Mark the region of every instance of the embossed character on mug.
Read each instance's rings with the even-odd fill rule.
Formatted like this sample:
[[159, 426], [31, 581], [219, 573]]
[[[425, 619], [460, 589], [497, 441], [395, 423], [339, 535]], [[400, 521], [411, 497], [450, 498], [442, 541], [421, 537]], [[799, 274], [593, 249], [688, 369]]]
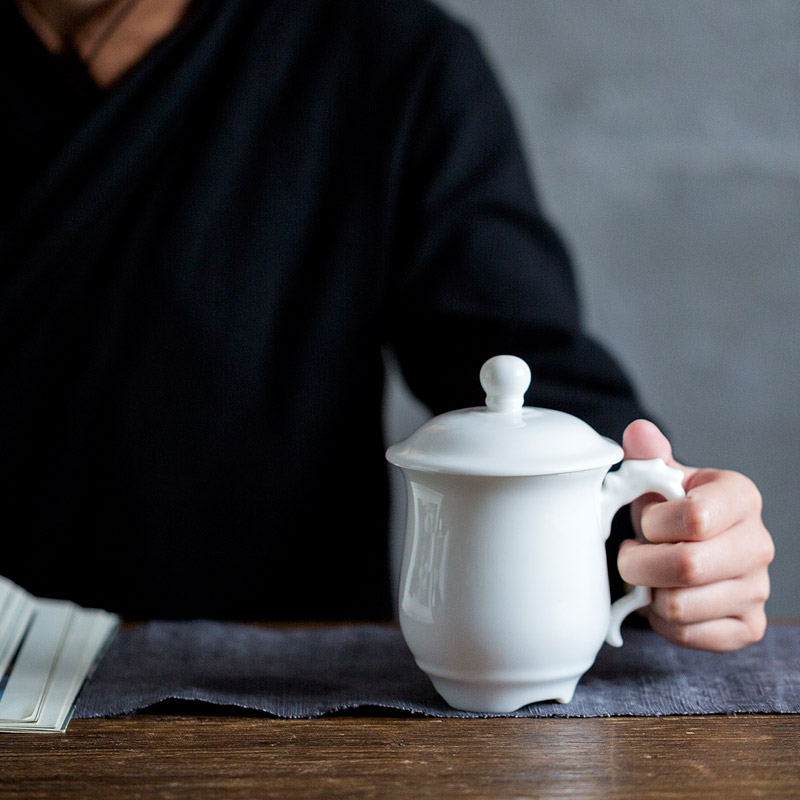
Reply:
[[399, 613], [402, 632], [415, 660], [450, 706], [469, 711], [504, 713], [544, 699], [569, 702], [582, 675], [591, 667], [604, 640], [621, 646], [620, 625], [626, 615], [650, 602], [650, 589], [639, 586], [611, 605], [604, 543], [617, 509], [643, 494], [656, 491], [669, 500], [683, 497], [683, 473], [660, 460], [624, 460], [618, 472], [606, 473], [623, 458], [623, 449], [571, 414], [522, 405], [532, 377], [527, 363], [514, 356], [502, 355], [488, 360], [479, 371], [487, 405], [448, 412], [432, 419], [404, 441], [387, 449], [387, 460], [402, 469], [407, 486], [408, 515], [399, 593]]

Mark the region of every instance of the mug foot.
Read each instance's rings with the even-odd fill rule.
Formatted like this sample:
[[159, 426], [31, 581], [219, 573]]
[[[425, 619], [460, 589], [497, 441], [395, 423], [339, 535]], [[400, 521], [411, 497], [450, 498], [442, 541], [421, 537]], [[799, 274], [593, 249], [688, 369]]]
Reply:
[[482, 683], [443, 677], [429, 676], [436, 690], [449, 705], [460, 710], [485, 713], [509, 713], [533, 702], [552, 701], [567, 703], [571, 701], [578, 682], [583, 673], [564, 679], [522, 683]]

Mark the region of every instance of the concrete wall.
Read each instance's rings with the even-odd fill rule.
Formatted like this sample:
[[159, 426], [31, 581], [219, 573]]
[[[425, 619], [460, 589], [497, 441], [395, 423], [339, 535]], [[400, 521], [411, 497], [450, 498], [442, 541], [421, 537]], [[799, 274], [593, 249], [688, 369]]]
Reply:
[[[800, 246], [800, 4], [791, 0], [443, 0], [441, 4], [470, 24], [482, 40], [512, 103], [545, 207], [565, 235], [575, 258], [590, 330], [616, 353], [635, 379], [648, 406], [671, 432], [676, 455], [687, 463], [736, 469], [750, 475], [763, 491], [766, 521], [778, 545], [768, 614], [800, 617], [800, 540], [796, 528], [800, 512], [797, 459], [800, 440], [800, 270], [796, 269]], [[425, 417], [395, 379], [388, 397], [389, 436], [397, 439]]]

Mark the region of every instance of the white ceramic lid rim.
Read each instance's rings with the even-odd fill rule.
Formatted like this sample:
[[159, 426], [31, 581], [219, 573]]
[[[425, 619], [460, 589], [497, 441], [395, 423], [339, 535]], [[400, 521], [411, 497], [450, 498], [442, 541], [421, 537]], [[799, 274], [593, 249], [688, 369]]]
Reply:
[[467, 464], [458, 459], [440, 456], [435, 460], [429, 455], [419, 451], [409, 439], [390, 446], [386, 452], [386, 458], [392, 464], [401, 468], [423, 472], [459, 475], [470, 475], [486, 477], [526, 477], [587, 471], [603, 467], [609, 468], [623, 459], [624, 451], [615, 441], [597, 434], [605, 445], [604, 451], [595, 453], [590, 457], [583, 456], [579, 459], [558, 459], [539, 461], [535, 467], [512, 462], [496, 463], [487, 460], [482, 463], [471, 462]]

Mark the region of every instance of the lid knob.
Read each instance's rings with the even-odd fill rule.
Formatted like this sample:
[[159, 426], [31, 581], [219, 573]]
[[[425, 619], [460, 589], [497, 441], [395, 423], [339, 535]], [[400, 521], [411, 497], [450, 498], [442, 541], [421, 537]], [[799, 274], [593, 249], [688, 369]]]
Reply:
[[531, 380], [530, 368], [524, 360], [518, 357], [509, 355], [499, 355], [491, 358], [485, 362], [480, 371], [480, 382], [486, 394], [486, 405], [489, 411], [498, 412], [507, 412], [519, 410], [523, 407], [525, 393], [529, 387]]

